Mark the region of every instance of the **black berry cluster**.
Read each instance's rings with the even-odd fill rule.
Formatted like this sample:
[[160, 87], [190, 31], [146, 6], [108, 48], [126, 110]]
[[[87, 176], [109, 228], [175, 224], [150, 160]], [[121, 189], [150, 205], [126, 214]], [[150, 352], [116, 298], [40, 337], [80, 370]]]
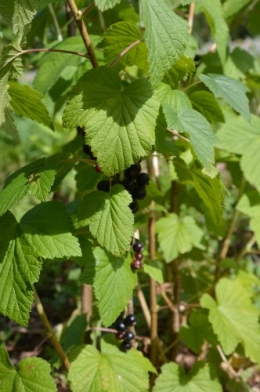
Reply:
[[131, 264], [131, 268], [134, 270], [138, 270], [142, 268], [143, 264], [142, 263], [143, 256], [142, 252], [144, 248], [143, 244], [138, 240], [136, 238], [135, 241], [133, 245], [132, 244], [132, 248], [135, 253], [134, 259], [133, 260]]
[[131, 209], [133, 213], [137, 212], [139, 208], [139, 205], [137, 200], [141, 200], [145, 198], [146, 194], [146, 188], [145, 188], [149, 183], [149, 178], [148, 174], [144, 173], [141, 173], [141, 167], [140, 163], [135, 163], [137, 164], [134, 164], [124, 171], [124, 175], [125, 177], [122, 182], [122, 184], [125, 188], [131, 195], [133, 199], [133, 201], [129, 206]]
[[127, 328], [134, 326], [136, 323], [136, 319], [134, 315], [133, 314], [129, 314], [123, 319], [119, 319], [115, 324], [115, 328], [117, 331], [116, 335], [116, 339], [121, 340], [122, 340], [120, 346], [123, 351], [128, 351], [132, 346], [132, 345], [131, 341], [135, 338], [135, 334]]

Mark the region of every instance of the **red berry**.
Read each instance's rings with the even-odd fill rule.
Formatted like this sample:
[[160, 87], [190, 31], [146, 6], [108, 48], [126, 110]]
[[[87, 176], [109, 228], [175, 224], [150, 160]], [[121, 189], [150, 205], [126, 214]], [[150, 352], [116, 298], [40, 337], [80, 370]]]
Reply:
[[96, 173], [97, 171], [98, 173], [102, 172], [101, 168], [97, 163], [95, 166]]
[[140, 260], [136, 259], [134, 259], [131, 264], [131, 268], [134, 270], [138, 270], [142, 268], [142, 262]]
[[124, 338], [124, 332], [120, 332], [120, 331], [116, 333], [115, 336], [117, 340], [123, 340]]
[[135, 259], [140, 260], [140, 262], [143, 258], [143, 254], [141, 253], [136, 253], [135, 255]]

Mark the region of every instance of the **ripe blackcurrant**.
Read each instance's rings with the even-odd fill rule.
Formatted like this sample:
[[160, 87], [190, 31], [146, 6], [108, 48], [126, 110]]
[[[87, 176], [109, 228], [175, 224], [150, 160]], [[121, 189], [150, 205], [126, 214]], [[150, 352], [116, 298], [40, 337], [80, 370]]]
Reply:
[[138, 253], [142, 252], [144, 248], [142, 243], [138, 240], [134, 240], [136, 241], [133, 245], [132, 247], [134, 252]]
[[92, 154], [91, 149], [91, 147], [89, 145], [85, 144], [83, 146], [83, 152], [88, 155], [91, 155]]
[[141, 167], [140, 163], [136, 163], [136, 164], [131, 165], [129, 168], [124, 171], [125, 177], [129, 179], [131, 179], [136, 178], [141, 171]]
[[134, 259], [131, 264], [131, 268], [134, 270], [138, 270], [142, 268], [142, 264], [141, 260], [135, 259]]
[[126, 325], [125, 325], [123, 320], [118, 320], [115, 324], [115, 329], [119, 332], [124, 332], [126, 329]]
[[123, 351], [127, 351], [131, 349], [132, 346], [130, 341], [124, 340], [121, 344], [120, 346]]
[[143, 254], [141, 253], [136, 253], [135, 255], [135, 259], [140, 260], [140, 262], [143, 258]]
[[139, 207], [139, 205], [137, 201], [135, 199], [133, 202], [129, 204], [129, 206], [133, 213], [136, 213], [138, 211]]
[[135, 334], [134, 333], [130, 331], [126, 331], [124, 334], [124, 340], [129, 341], [133, 340], [135, 338]]
[[132, 194], [133, 191], [135, 190], [136, 186], [135, 182], [133, 180], [125, 178], [122, 182], [122, 184], [129, 193]]
[[141, 187], [149, 184], [149, 179], [150, 181], [149, 175], [146, 173], [141, 173], [137, 176], [136, 181], [138, 186]]
[[108, 193], [110, 189], [110, 182], [107, 180], [104, 180], [100, 181], [97, 185], [97, 189], [101, 191], [107, 192]]
[[146, 190], [144, 186], [140, 187], [136, 187], [132, 193], [133, 198], [139, 200], [144, 199], [146, 195]]
[[124, 320], [124, 324], [129, 327], [132, 326], [134, 326], [136, 323], [136, 318], [134, 314], [130, 314], [126, 316]]

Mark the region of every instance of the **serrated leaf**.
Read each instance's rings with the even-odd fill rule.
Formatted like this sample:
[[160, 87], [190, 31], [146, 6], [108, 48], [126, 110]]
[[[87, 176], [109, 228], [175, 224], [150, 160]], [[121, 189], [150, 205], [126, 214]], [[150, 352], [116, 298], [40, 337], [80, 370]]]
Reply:
[[164, 281], [162, 270], [158, 265], [156, 261], [149, 260], [147, 264], [146, 262], [143, 267], [144, 272], [146, 273], [153, 279], [160, 284], [162, 284]]
[[154, 368], [148, 359], [144, 358], [140, 352], [135, 350], [131, 350], [127, 353], [123, 353], [116, 347], [102, 341], [102, 352], [100, 353], [92, 346], [82, 346], [77, 355], [70, 368], [68, 378], [71, 383], [73, 392], [81, 392], [84, 388], [84, 392], [91, 392], [95, 391], [102, 392], [110, 391], [117, 392], [147, 392], [149, 381], [148, 376], [148, 372], [156, 372]]
[[185, 92], [178, 90], [173, 90], [168, 84], [162, 83], [160, 85], [155, 91], [156, 96], [160, 103], [168, 103], [177, 113], [179, 109], [186, 107], [189, 108], [192, 108], [192, 105], [187, 94]]
[[194, 246], [203, 249], [203, 247], [201, 244], [201, 240], [203, 236], [203, 232], [196, 224], [195, 220], [191, 217], [187, 216], [183, 218], [179, 218], [177, 215], [172, 213], [165, 217], [159, 219], [156, 223], [156, 232], [158, 236], [159, 243], [164, 255], [165, 261], [170, 262], [175, 259], [180, 255], [190, 251]]
[[65, 154], [58, 154], [49, 158], [43, 158], [32, 163], [22, 168], [15, 172], [6, 179], [4, 187], [0, 193], [0, 215], [4, 214], [9, 209], [27, 194], [34, 194], [40, 201], [44, 201], [49, 193], [52, 185], [54, 181], [59, 162], [59, 161], [68, 156]]
[[240, 82], [232, 78], [223, 75], [211, 74], [206, 75], [202, 74], [198, 77], [210, 90], [217, 98], [222, 98], [236, 111], [242, 115], [249, 120], [250, 118], [249, 101], [246, 95], [248, 88]]
[[189, 325], [182, 326], [180, 330], [180, 338], [195, 354], [199, 354], [204, 341], [206, 341], [211, 344], [217, 344], [216, 338], [212, 330], [207, 316], [200, 311], [195, 311], [197, 312], [192, 312], [189, 318]]
[[242, 157], [240, 163], [241, 168], [247, 180], [260, 191], [260, 158], [259, 154], [260, 144], [260, 119], [252, 114], [251, 119], [251, 123], [249, 123], [239, 116], [236, 118], [226, 122], [220, 129], [218, 133], [218, 137], [220, 141], [219, 147], [231, 152], [242, 154]]
[[147, 48], [143, 41], [142, 43], [143, 38], [141, 33], [139, 29], [133, 23], [125, 22], [120, 22], [113, 24], [105, 31], [103, 40], [104, 46], [104, 55], [106, 63], [109, 64], [113, 62], [126, 48], [138, 41], [140, 42], [122, 56], [120, 60], [117, 64], [120, 64], [120, 66], [125, 67], [126, 65], [131, 66], [135, 64], [142, 70], [145, 70], [147, 66]]
[[201, 362], [197, 362], [193, 367], [191, 371], [187, 375], [184, 368], [176, 364], [171, 362], [162, 366], [162, 372], [157, 379], [153, 388], [153, 392], [192, 392], [196, 391], [201, 392], [221, 392], [222, 388], [218, 381], [211, 376], [211, 372], [208, 364], [205, 364]]
[[259, 352], [260, 340], [259, 311], [252, 303], [250, 299], [251, 292], [246, 290], [239, 281], [233, 281], [223, 277], [216, 285], [216, 301], [207, 294], [204, 294], [201, 299], [201, 306], [209, 309], [209, 319], [212, 325], [214, 331], [217, 335], [225, 353], [228, 355], [235, 350], [236, 346], [241, 343], [247, 356], [252, 360], [260, 364], [260, 350]]
[[49, 363], [44, 360], [40, 358], [26, 358], [20, 361], [18, 365], [17, 370], [13, 365], [9, 359], [8, 354], [3, 348], [0, 348], [0, 387], [3, 392], [12, 392], [17, 391], [30, 392], [34, 391], [41, 392], [54, 392], [57, 390], [56, 385], [53, 379], [50, 374], [51, 370]]
[[72, 128], [78, 126], [86, 127], [86, 143], [91, 145], [92, 151], [97, 158], [99, 164], [102, 168], [103, 173], [109, 177], [125, 169], [135, 162], [139, 160], [141, 156], [145, 156], [149, 154], [155, 141], [155, 136], [154, 131], [159, 110], [159, 102], [153, 97], [153, 93], [149, 82], [145, 79], [141, 79], [132, 83], [123, 89], [121, 81], [117, 73], [111, 69], [104, 67], [100, 67], [87, 72], [79, 81], [72, 93], [72, 98], [68, 101], [63, 118], [64, 126]]
[[174, 111], [170, 105], [166, 103], [163, 104], [163, 109], [166, 119], [168, 127], [172, 129], [172, 130], [176, 130], [182, 133], [184, 132], [189, 134], [191, 145], [197, 157], [204, 167], [206, 171], [206, 173], [210, 174], [212, 170], [212, 164], [215, 161], [214, 156], [214, 146], [218, 140], [212, 130], [211, 126], [202, 114], [192, 109], [184, 108], [180, 109], [177, 114]]
[[236, 13], [250, 2], [250, 0], [227, 0], [223, 6], [225, 19], [235, 14]]
[[0, 230], [1, 234], [0, 243], [0, 294], [1, 298], [0, 307], [0, 312], [4, 315], [23, 325], [27, 325], [30, 310], [33, 299], [33, 284], [38, 280], [41, 267], [38, 257], [48, 258], [61, 257], [65, 256], [69, 257], [73, 255], [80, 256], [81, 252], [77, 239], [71, 233], [71, 224], [69, 215], [66, 214], [65, 206], [56, 202], [49, 202], [37, 206], [32, 209], [23, 216], [20, 224], [16, 221], [13, 215], [9, 211], [0, 218]]
[[110, 8], [113, 8], [116, 4], [120, 3], [121, 0], [95, 0], [95, 3], [96, 5], [102, 12]]
[[177, 61], [169, 70], [165, 75], [163, 79], [163, 82], [172, 87], [173, 89], [178, 87], [178, 85], [181, 81], [189, 76], [193, 75], [196, 69], [195, 66], [193, 59], [182, 55]]
[[134, 218], [129, 206], [132, 201], [130, 194], [120, 185], [114, 185], [111, 189], [109, 194], [99, 191], [92, 192], [84, 198], [79, 208], [79, 219], [89, 219], [89, 227], [92, 234], [97, 240], [100, 245], [104, 247], [110, 252], [116, 256], [123, 256], [128, 249], [133, 233], [133, 228]]
[[220, 107], [218, 103], [213, 94], [210, 93], [206, 91], [196, 91], [191, 94], [190, 93], [189, 99], [190, 99], [194, 109], [198, 111], [211, 123], [220, 122], [225, 122], [224, 117]]
[[[39, 65], [40, 65], [33, 83], [35, 89], [44, 95], [45, 95], [58, 79], [61, 73], [66, 67], [70, 67], [72, 71], [74, 67], [75, 73], [77, 69], [83, 58], [72, 54], [49, 52], [44, 55], [40, 60]], [[85, 47], [80, 36], [75, 37], [69, 37], [53, 46], [52, 45], [52, 49], [65, 50], [72, 50], [76, 52], [84, 52]], [[49, 72], [51, 68], [52, 72]]]
[[11, 99], [10, 104], [12, 108], [18, 115], [23, 116], [42, 124], [48, 127], [52, 128], [52, 122], [46, 107], [42, 101], [43, 96], [38, 92], [30, 87], [25, 85], [21, 85], [16, 82], [9, 82], [9, 87], [8, 92]]
[[34, 251], [41, 257], [50, 259], [77, 256], [81, 256], [81, 250], [77, 238], [72, 235], [73, 228], [70, 216], [66, 213], [66, 209], [63, 204], [56, 202], [46, 202], [36, 206], [25, 214], [21, 220], [21, 227], [23, 232], [23, 236]]
[[0, 7], [0, 12], [3, 16], [6, 21], [12, 28], [13, 33], [17, 35], [23, 33], [24, 27], [30, 23], [36, 13], [39, 4], [39, 0], [16, 0], [10, 4], [10, 0], [1, 0]]
[[93, 285], [96, 297], [98, 301], [98, 307], [101, 320], [105, 326], [109, 326], [113, 323], [123, 310], [131, 297], [137, 282], [136, 274], [131, 271], [130, 264], [132, 260], [128, 259], [114, 257], [101, 248], [95, 248], [94, 252], [95, 260], [95, 275]]
[[160, 82], [165, 74], [176, 61], [180, 58], [186, 47], [188, 39], [188, 23], [174, 13], [169, 5], [163, 0], [159, 2], [156, 0], [140, 0], [141, 8], [141, 19], [146, 29], [145, 34], [145, 39], [148, 49], [148, 54], [149, 70], [151, 78], [151, 82], [155, 87]]

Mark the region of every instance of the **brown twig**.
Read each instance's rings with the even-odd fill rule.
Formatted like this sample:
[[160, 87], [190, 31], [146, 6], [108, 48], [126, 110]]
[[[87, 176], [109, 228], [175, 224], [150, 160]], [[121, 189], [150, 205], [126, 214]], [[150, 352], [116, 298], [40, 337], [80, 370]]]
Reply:
[[193, 2], [190, 4], [189, 11], [188, 23], [189, 27], [189, 34], [191, 35], [192, 33], [194, 17], [195, 9], [195, 3]]
[[55, 349], [61, 360], [64, 366], [68, 371], [70, 367], [70, 363], [57, 338], [53, 330], [45, 312], [43, 306], [39, 297], [34, 287], [34, 295], [36, 308], [43, 324]]
[[147, 325], [149, 328], [150, 330], [151, 324], [151, 316], [148, 305], [147, 304], [145, 297], [141, 288], [140, 284], [138, 282], [137, 291], [137, 296], [145, 318]]
[[90, 59], [91, 63], [93, 67], [94, 68], [98, 67], [98, 63], [92, 44], [86, 27], [85, 24], [82, 19], [82, 14], [78, 9], [74, 0], [67, 0], [69, 6], [76, 23], [80, 33]]

